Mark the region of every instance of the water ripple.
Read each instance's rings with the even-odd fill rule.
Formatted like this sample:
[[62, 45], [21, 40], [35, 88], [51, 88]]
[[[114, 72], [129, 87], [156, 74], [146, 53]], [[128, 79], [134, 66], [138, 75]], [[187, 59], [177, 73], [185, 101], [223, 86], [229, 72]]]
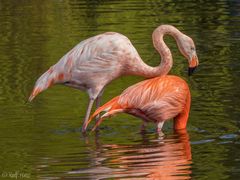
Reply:
[[[85, 177], [97, 179], [112, 178], [123, 178], [152, 179], [161, 178], [168, 179], [166, 178], [177, 179], [190, 179], [191, 173], [191, 149], [187, 132], [183, 131], [178, 133], [173, 136], [167, 136], [164, 138], [159, 140], [155, 139], [147, 139], [147, 146], [145, 137], [143, 141], [133, 145], [107, 144], [89, 144], [88, 151], [86, 154], [70, 154], [64, 157], [60, 156], [54, 159], [45, 158], [38, 167], [38, 171], [42, 178], [50, 178], [52, 174], [48, 174], [50, 168], [64, 167], [67, 171], [60, 176], [66, 178], [74, 177], [79, 178], [84, 176]], [[90, 160], [90, 167], [86, 167], [80, 168], [82, 163]], [[95, 142], [100, 142], [98, 138]], [[45, 161], [46, 165], [43, 165]]]

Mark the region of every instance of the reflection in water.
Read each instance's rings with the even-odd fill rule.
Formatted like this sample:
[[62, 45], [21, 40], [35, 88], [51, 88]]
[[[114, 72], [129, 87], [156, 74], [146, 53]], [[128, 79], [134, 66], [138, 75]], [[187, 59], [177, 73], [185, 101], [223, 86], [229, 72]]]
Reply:
[[187, 131], [179, 131], [174, 134], [170, 136], [154, 138], [150, 137], [146, 134], [142, 134], [142, 140], [133, 145], [104, 144], [100, 144], [100, 140], [97, 135], [95, 140], [96, 149], [92, 150], [91, 157], [92, 161], [91, 163], [91, 167], [86, 169], [77, 169], [67, 172], [68, 175], [74, 175], [75, 177], [82, 174], [90, 178], [98, 179], [107, 178], [124, 178], [151, 179], [190, 179], [191, 171], [191, 148]]

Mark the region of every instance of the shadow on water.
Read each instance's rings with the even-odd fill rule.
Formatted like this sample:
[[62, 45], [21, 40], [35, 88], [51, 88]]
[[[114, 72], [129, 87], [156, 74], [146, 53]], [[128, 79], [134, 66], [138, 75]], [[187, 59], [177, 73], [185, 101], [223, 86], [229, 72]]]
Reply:
[[[144, 133], [141, 134], [141, 139], [137, 140], [135, 143], [130, 145], [126, 144], [105, 144], [101, 142], [101, 138], [98, 133], [96, 133], [93, 142], [89, 142], [88, 137], [85, 137], [85, 141], [88, 151], [88, 155], [91, 160], [88, 167], [81, 168], [75, 167], [68, 171], [60, 173], [62, 178], [78, 178], [83, 177], [91, 179], [125, 178], [148, 179], [175, 179], [173, 180], [182, 179], [191, 179], [191, 166], [192, 160], [191, 148], [188, 132], [184, 130], [165, 136], [161, 136]], [[58, 157], [58, 159], [52, 160], [46, 164], [39, 167], [39, 172], [44, 171], [46, 172], [45, 168], [49, 166], [59, 166], [57, 165], [66, 166], [66, 162], [73, 162], [72, 159], [77, 164], [79, 155], [78, 153], [69, 155], [66, 157]], [[49, 173], [40, 178], [54, 178]]]

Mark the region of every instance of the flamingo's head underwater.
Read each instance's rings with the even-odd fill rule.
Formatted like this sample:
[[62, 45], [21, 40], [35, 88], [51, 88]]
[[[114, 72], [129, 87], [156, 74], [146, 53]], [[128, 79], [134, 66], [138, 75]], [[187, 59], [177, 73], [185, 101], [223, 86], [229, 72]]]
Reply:
[[188, 73], [189, 76], [192, 75], [192, 74], [198, 65], [199, 63], [196, 51], [196, 48], [194, 42], [189, 36], [185, 35], [181, 36], [180, 41], [178, 41], [178, 44], [180, 51], [183, 55], [188, 61], [189, 64]]

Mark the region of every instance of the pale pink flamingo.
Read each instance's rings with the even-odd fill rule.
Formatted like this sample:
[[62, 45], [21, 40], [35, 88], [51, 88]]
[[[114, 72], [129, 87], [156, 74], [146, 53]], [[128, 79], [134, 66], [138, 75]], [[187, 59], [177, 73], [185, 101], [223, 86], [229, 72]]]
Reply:
[[186, 82], [182, 79], [176, 76], [170, 75], [164, 75], [157, 77], [142, 81], [124, 90], [122, 94], [114, 98], [96, 110], [94, 114], [90, 118], [83, 128], [86, 130], [87, 126], [94, 117], [102, 112], [105, 112], [96, 123], [95, 128], [94, 126], [93, 131], [105, 118], [110, 117], [118, 113], [126, 113], [143, 119], [142, 129], [144, 129], [147, 122], [152, 122], [156, 123], [157, 127], [157, 132], [161, 132], [162, 127], [165, 121], [171, 118], [174, 118], [174, 129], [177, 130], [181, 129], [185, 129], [187, 124], [189, 114], [191, 99], [189, 88]]
[[170, 70], [172, 66], [172, 56], [169, 49], [163, 40], [163, 36], [166, 34], [170, 35], [174, 37], [181, 53], [188, 59], [189, 67], [189, 74], [191, 74], [194, 68], [198, 65], [198, 61], [194, 43], [192, 39], [184, 34], [174, 27], [170, 25], [162, 25], [155, 29], [152, 36], [154, 46], [160, 54], [162, 59], [160, 65], [156, 67], [151, 67], [144, 63], [136, 50], [128, 38], [121, 34], [113, 32], [108, 32], [92, 37], [81, 42], [60, 59], [58, 63], [49, 68], [37, 81], [33, 90], [29, 98], [29, 101], [33, 100], [35, 96], [52, 85], [55, 84], [62, 84], [82, 90], [87, 91], [89, 98], [89, 102], [85, 117], [84, 124], [85, 126], [89, 117], [95, 99], [97, 108], [100, 104], [100, 100], [104, 87], [113, 80], [124, 75], [137, 75], [149, 78], [167, 74]]

